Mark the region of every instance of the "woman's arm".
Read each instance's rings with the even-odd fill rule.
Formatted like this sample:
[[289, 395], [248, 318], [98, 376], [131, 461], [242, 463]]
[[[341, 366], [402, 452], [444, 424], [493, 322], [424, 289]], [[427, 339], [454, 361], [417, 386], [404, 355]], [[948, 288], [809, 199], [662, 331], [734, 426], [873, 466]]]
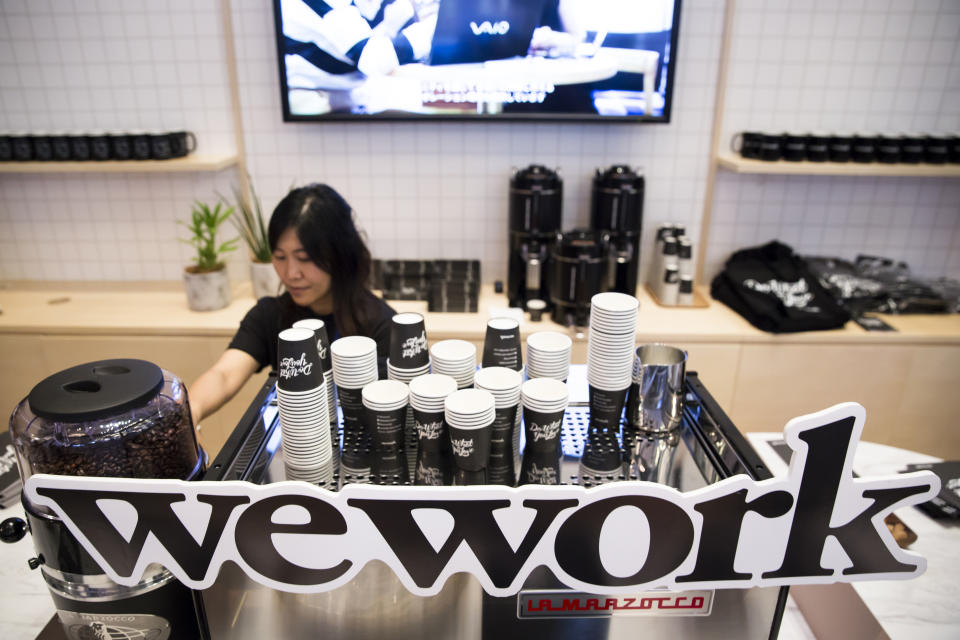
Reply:
[[211, 368], [200, 376], [188, 389], [188, 396], [194, 425], [199, 424], [200, 420], [212, 414], [233, 397], [259, 367], [258, 363], [251, 355], [239, 349], [228, 348]]

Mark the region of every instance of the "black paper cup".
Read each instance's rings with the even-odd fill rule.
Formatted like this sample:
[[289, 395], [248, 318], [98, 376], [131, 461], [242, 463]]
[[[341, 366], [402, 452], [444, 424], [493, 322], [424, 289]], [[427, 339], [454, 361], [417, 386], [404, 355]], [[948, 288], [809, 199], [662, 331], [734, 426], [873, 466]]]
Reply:
[[366, 433], [364, 426], [364, 413], [365, 409], [362, 400], [362, 389], [338, 386], [337, 392], [341, 409], [343, 416], [343, 428], [344, 434], [356, 435], [357, 434]]
[[490, 455], [492, 431], [490, 425], [470, 428], [459, 427], [448, 423], [449, 438], [454, 462], [458, 469], [470, 471], [476, 471], [486, 468]]
[[589, 384], [590, 428], [604, 428], [615, 429], [619, 427], [627, 393], [627, 388], [616, 391], [604, 390]]
[[302, 392], [320, 387], [324, 381], [323, 374], [315, 343], [314, 332], [307, 329], [291, 329], [280, 332], [278, 339], [278, 389], [290, 392]]
[[423, 316], [416, 313], [402, 313], [394, 316], [391, 320], [391, 326], [389, 360], [393, 367], [399, 369], [418, 369], [429, 363], [429, 353]]
[[444, 448], [444, 442], [449, 443], [449, 438], [443, 410], [432, 412], [423, 411], [413, 408], [414, 421], [418, 436], [418, 448], [432, 454], [440, 455]]
[[406, 418], [406, 406], [402, 408], [387, 410], [364, 408], [365, 427], [375, 450], [402, 449], [404, 438], [404, 425]]
[[487, 484], [487, 476], [486, 469], [468, 470], [458, 468], [454, 473], [453, 478], [453, 485], [458, 486], [483, 485]]
[[513, 432], [516, 422], [516, 417], [520, 406], [519, 403], [508, 407], [500, 408], [495, 408], [495, 414], [494, 421], [492, 425], [492, 432], [512, 439]]
[[449, 459], [445, 459], [438, 455], [434, 455], [420, 450], [418, 455], [414, 473], [414, 484], [420, 486], [446, 486], [451, 484], [452, 480], [452, 470]]
[[375, 448], [371, 453], [370, 462], [372, 479], [375, 484], [406, 484], [409, 480], [407, 462], [403, 449], [401, 448], [387, 450]]
[[487, 323], [481, 367], [504, 367], [517, 371], [521, 371], [523, 367], [519, 323], [515, 320], [508, 318], [494, 318]]
[[316, 348], [321, 362], [322, 369], [324, 373], [332, 371], [332, 362], [330, 352], [330, 344], [325, 324], [323, 320], [317, 319], [304, 319], [293, 324], [293, 328], [302, 328], [309, 329], [314, 331]]
[[519, 484], [556, 485], [560, 483], [560, 461], [559, 454], [552, 456], [525, 453], [522, 461]]
[[516, 484], [512, 430], [510, 434], [493, 432], [491, 439], [491, 447], [490, 456], [487, 468], [487, 483], [511, 486]]
[[526, 445], [526, 450], [533, 452], [558, 452], [565, 409], [547, 412], [539, 411], [524, 407], [523, 412], [523, 420], [525, 429]]

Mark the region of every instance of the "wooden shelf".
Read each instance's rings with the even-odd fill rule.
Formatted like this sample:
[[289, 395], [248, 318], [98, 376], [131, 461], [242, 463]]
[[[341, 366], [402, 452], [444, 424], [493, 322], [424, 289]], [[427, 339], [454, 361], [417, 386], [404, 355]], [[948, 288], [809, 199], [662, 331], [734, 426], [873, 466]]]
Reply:
[[238, 161], [237, 154], [226, 154], [210, 155], [196, 154], [181, 158], [166, 160], [97, 161], [67, 162], [0, 162], [0, 173], [119, 173], [124, 172], [139, 173], [187, 172], [217, 171], [235, 165]]
[[744, 158], [729, 152], [719, 154], [716, 160], [719, 167], [738, 173], [747, 174], [807, 175], [853, 176], [923, 177], [960, 177], [960, 164], [933, 165], [929, 164], [904, 164], [815, 162], [766, 161]]

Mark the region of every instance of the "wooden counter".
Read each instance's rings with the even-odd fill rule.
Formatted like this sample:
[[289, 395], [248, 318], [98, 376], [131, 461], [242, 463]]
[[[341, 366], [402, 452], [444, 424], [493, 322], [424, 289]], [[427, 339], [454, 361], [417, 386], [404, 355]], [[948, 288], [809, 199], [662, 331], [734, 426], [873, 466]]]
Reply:
[[[51, 333], [70, 335], [233, 336], [245, 312], [254, 304], [247, 282], [236, 287], [233, 302], [225, 309], [209, 312], [189, 311], [182, 287], [161, 285], [145, 291], [128, 284], [123, 290], [77, 290], [67, 287], [40, 290], [0, 287], [0, 333]], [[755, 329], [747, 321], [724, 305], [712, 300], [707, 308], [660, 307], [644, 290], [638, 293], [640, 312], [637, 333], [638, 340], [790, 344], [794, 343], [919, 344], [960, 343], [960, 315], [883, 316], [898, 332], [867, 332], [852, 322], [839, 330], [773, 335]], [[497, 295], [490, 285], [483, 287], [477, 313], [428, 313], [426, 301], [389, 301], [397, 311], [411, 311], [423, 313], [430, 339], [458, 338], [482, 341], [490, 310], [507, 306], [506, 296]], [[541, 330], [568, 331], [545, 317], [541, 322], [524, 321], [521, 326], [522, 335]], [[706, 290], [700, 290], [706, 299], [710, 297]]]
[[[641, 290], [637, 342], [666, 342], [689, 351], [688, 369], [698, 371], [712, 393], [743, 431], [778, 431], [789, 418], [843, 401], [859, 401], [869, 411], [864, 439], [950, 458], [960, 458], [960, 430], [952, 428], [960, 411], [960, 395], [953, 390], [960, 385], [960, 316], [884, 316], [897, 332], [866, 332], [851, 322], [841, 330], [774, 335], [757, 330], [724, 305], [711, 300], [708, 308], [663, 308]], [[188, 385], [219, 356], [253, 302], [247, 282], [237, 286], [232, 304], [219, 312], [190, 312], [180, 283], [140, 283], [98, 288], [92, 284], [8, 286], [0, 292], [0, 409], [10, 410], [36, 382], [49, 374], [79, 362], [116, 357], [137, 357], [150, 360], [182, 377]], [[506, 306], [506, 298], [487, 287], [482, 292], [478, 313], [426, 313], [426, 302], [391, 301], [395, 310], [423, 312], [430, 342], [450, 338], [466, 339], [482, 348], [486, 320], [492, 311]], [[260, 374], [226, 408], [203, 424], [210, 448], [216, 451], [239, 418], [264, 374]], [[568, 331], [574, 340], [572, 362], [586, 362], [587, 333], [568, 330], [546, 319], [536, 323], [525, 320], [521, 326], [522, 337], [541, 330]]]

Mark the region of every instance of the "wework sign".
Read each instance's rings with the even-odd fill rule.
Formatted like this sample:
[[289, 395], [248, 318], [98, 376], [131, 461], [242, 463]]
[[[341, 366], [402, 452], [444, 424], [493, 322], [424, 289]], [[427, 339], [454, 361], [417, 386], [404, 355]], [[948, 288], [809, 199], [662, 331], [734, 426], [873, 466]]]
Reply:
[[238, 482], [183, 482], [34, 475], [26, 485], [29, 500], [51, 507], [114, 581], [134, 585], [149, 563], [162, 563], [188, 586], [201, 589], [212, 585], [223, 562], [234, 561], [252, 578], [272, 588], [301, 592], [329, 591], [351, 580], [367, 562], [376, 559], [388, 564], [410, 591], [424, 596], [437, 593], [451, 574], [467, 571], [476, 576], [489, 594], [503, 596], [518, 593], [532, 569], [544, 564], [568, 587], [583, 593], [628, 594], [656, 587], [684, 590], [909, 578], [924, 572], [925, 559], [899, 548], [882, 520], [893, 509], [925, 501], [939, 492], [939, 479], [929, 472], [855, 480], [850, 469], [865, 417], [863, 407], [851, 402], [790, 421], [784, 435], [794, 453], [786, 476], [759, 482], [740, 475], [689, 493], [646, 482], [616, 482], [588, 490], [574, 486], [474, 487], [387, 487], [351, 485], [334, 494], [303, 483], [287, 482], [261, 486]]

